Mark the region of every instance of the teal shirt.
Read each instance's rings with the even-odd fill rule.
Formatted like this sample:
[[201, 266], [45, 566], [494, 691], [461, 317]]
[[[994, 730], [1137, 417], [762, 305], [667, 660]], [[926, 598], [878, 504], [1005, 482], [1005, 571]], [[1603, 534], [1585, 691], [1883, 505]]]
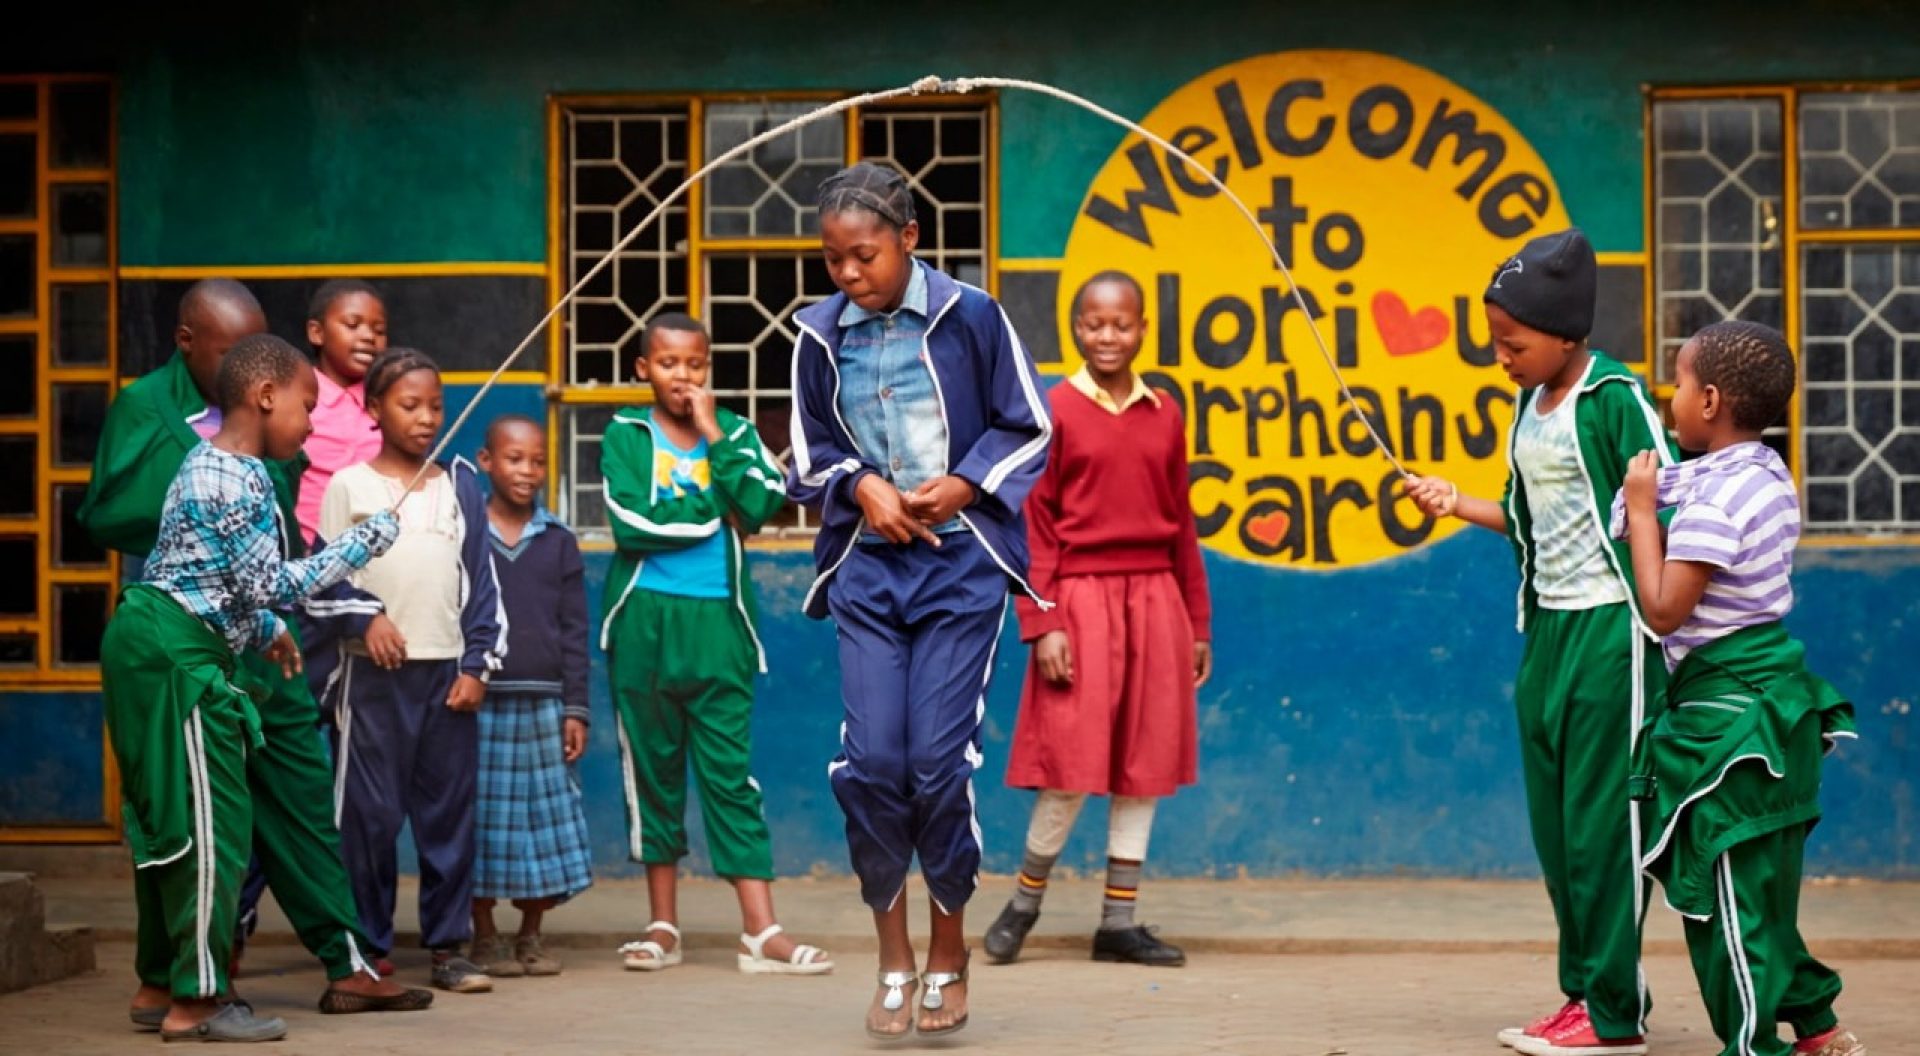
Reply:
[[[689, 598], [724, 599], [731, 596], [727, 573], [727, 532], [713, 533], [689, 547], [650, 554], [642, 566], [636, 587], [653, 592]], [[689, 449], [680, 449], [662, 434], [654, 453], [651, 484], [656, 501], [704, 493], [712, 487], [708, 442], [703, 437]]]

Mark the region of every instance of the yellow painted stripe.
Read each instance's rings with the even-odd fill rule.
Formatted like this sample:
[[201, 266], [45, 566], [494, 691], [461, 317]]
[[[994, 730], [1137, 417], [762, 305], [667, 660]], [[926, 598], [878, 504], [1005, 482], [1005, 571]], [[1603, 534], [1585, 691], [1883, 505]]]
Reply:
[[1881, 535], [1837, 535], [1803, 534], [1799, 542], [1799, 546], [1817, 549], [1826, 549], [1860, 547], [1909, 547], [1920, 546], [1920, 534], [1902, 533]]
[[[444, 384], [477, 385], [486, 382], [492, 375], [492, 371], [445, 371], [440, 375]], [[499, 384], [545, 384], [548, 379], [545, 373], [538, 371], [508, 371], [501, 374]]]
[[1064, 261], [1060, 258], [1003, 258], [998, 261], [1000, 271], [1031, 272], [1057, 271], [1063, 269]]
[[1853, 228], [1849, 229], [1802, 229], [1799, 233], [1800, 244], [1835, 243], [1920, 243], [1920, 229]]
[[439, 262], [333, 264], [131, 266], [118, 268], [121, 279], [144, 280], [193, 280], [212, 277], [243, 279], [380, 278], [508, 275], [545, 278], [548, 265], [540, 262], [489, 262], [449, 261]]
[[1645, 266], [1647, 262], [1647, 254], [1642, 251], [1605, 251], [1596, 253], [1597, 263], [1603, 266]]

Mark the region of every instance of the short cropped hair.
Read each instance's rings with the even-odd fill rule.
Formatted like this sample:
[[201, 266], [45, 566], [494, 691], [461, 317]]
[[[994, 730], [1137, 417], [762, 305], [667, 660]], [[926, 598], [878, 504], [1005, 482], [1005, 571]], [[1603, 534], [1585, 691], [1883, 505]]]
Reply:
[[1734, 320], [1710, 325], [1695, 334], [1696, 349], [1691, 366], [1701, 386], [1715, 386], [1729, 405], [1736, 428], [1757, 432], [1783, 422], [1796, 384], [1796, 369], [1793, 353], [1783, 333], [1763, 324]]
[[323, 322], [326, 314], [337, 301], [353, 294], [364, 294], [372, 297], [384, 306], [385, 302], [378, 289], [370, 283], [359, 279], [344, 278], [325, 281], [311, 297], [308, 308], [308, 321], [313, 322]]
[[1117, 284], [1130, 289], [1135, 295], [1137, 304], [1144, 316], [1146, 305], [1146, 300], [1143, 285], [1130, 274], [1119, 270], [1110, 269], [1099, 272], [1082, 283], [1075, 293], [1071, 305], [1071, 317], [1077, 317], [1080, 313], [1086, 293], [1095, 286], [1106, 284]]
[[294, 380], [309, 360], [285, 340], [271, 334], [261, 333], [242, 337], [235, 342], [221, 360], [216, 379], [216, 393], [223, 415], [244, 405], [254, 387], [266, 381], [285, 386]]
[[540, 431], [544, 437], [544, 426], [528, 415], [516, 413], [508, 413], [497, 416], [488, 424], [483, 445], [485, 449], [491, 450], [496, 442], [498, 434], [511, 427], [524, 425]]
[[644, 358], [651, 353], [653, 340], [656, 334], [665, 331], [695, 333], [708, 338], [708, 332], [702, 323], [686, 313], [678, 312], [664, 312], [653, 315], [647, 323], [642, 336], [640, 356]]

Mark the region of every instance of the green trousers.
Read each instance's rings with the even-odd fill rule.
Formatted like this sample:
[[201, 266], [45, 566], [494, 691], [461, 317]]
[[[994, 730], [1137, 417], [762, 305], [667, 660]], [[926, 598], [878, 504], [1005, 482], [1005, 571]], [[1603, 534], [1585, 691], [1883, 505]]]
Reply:
[[713, 871], [728, 879], [773, 879], [770, 839], [760, 788], [750, 774], [753, 685], [757, 656], [743, 618], [732, 599], [699, 599], [635, 590], [627, 596], [612, 626], [609, 673], [617, 713], [629, 823], [629, 854], [645, 864], [671, 864], [689, 854], [685, 821], [689, 762], [699, 791]]
[[372, 970], [364, 955], [373, 948], [361, 933], [349, 877], [343, 862], [335, 819], [334, 776], [317, 724], [318, 709], [303, 676], [284, 678], [277, 665], [255, 653], [240, 658], [243, 685], [262, 687], [254, 693], [266, 743], [247, 758], [246, 777], [253, 804], [253, 847], [274, 898], [304, 945], [322, 962], [330, 980]]
[[138, 913], [136, 969], [142, 982], [183, 998], [209, 998], [225, 992], [239, 887], [247, 865], [252, 812], [244, 769], [255, 722], [249, 700], [232, 685], [233, 653], [219, 637], [160, 591], [139, 587], [128, 589], [103, 635], [101, 664], [108, 735], [122, 777], [124, 831], [135, 862], [135, 896]]
[[1807, 826], [1795, 826], [1737, 844], [1714, 863], [1716, 906], [1711, 919], [1685, 918], [1685, 935], [1694, 971], [1715, 1033], [1723, 1042], [1722, 1056], [1789, 1056], [1793, 1044], [1779, 1039], [1776, 1025], [1788, 1022], [1798, 1039], [1830, 1031], [1838, 1022], [1832, 1007], [1841, 990], [1840, 976], [1811, 956], [1798, 930], [1797, 917]]
[[1584, 1000], [1602, 1039], [1643, 1035], [1650, 1002], [1640, 964], [1641, 927], [1648, 888], [1638, 867], [1638, 809], [1628, 796], [1631, 749], [1647, 703], [1665, 679], [1658, 646], [1639, 635], [1624, 603], [1583, 610], [1537, 609], [1531, 614], [1515, 694], [1531, 831], [1558, 927], [1559, 986], [1569, 1000]]

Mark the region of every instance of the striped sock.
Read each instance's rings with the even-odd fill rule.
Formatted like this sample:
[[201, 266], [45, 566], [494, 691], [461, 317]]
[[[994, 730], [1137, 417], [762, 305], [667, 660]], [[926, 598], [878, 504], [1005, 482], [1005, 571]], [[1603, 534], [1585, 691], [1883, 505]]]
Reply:
[[1012, 905], [1021, 912], [1032, 913], [1038, 912], [1047, 887], [1049, 875], [1057, 859], [1057, 854], [1043, 855], [1029, 849], [1024, 854], [1022, 866], [1017, 879], [1016, 891], [1012, 899]]
[[1135, 907], [1142, 866], [1142, 862], [1109, 858], [1100, 926], [1100, 930], [1125, 930], [1135, 926]]

